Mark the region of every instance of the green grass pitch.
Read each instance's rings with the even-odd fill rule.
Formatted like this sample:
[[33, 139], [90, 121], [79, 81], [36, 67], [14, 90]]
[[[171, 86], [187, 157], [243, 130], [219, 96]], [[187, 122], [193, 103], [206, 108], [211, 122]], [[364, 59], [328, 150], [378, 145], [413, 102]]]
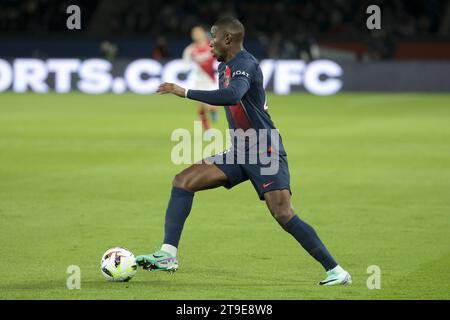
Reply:
[[[279, 227], [248, 182], [230, 190], [222, 188], [198, 193], [184, 231], [179, 252], [180, 270], [174, 274], [139, 271], [129, 283], [110, 283], [105, 281], [99, 269], [101, 254], [110, 247], [124, 246], [136, 254], [148, 253], [159, 247], [162, 241], [164, 216], [173, 176], [186, 166], [175, 166], [169, 158], [174, 143], [169, 138], [175, 128], [192, 128], [196, 115], [194, 102], [168, 96], [53, 94], [43, 95], [2, 93], [0, 97], [0, 255], [1, 266], [0, 299], [363, 299], [450, 299], [450, 293], [450, 114], [450, 94], [342, 94], [326, 97], [298, 94], [269, 97], [269, 110], [284, 139], [290, 165], [294, 207], [300, 216], [313, 225], [338, 262], [352, 273], [354, 286], [325, 288], [315, 285], [324, 275], [322, 268], [286, 233]], [[78, 265], [81, 269], [81, 290], [68, 290], [66, 286], [68, 265]], [[375, 264], [381, 268], [381, 289], [368, 290], [366, 282], [369, 276], [366, 268]], [[225, 116], [221, 109], [218, 128], [225, 129]]]

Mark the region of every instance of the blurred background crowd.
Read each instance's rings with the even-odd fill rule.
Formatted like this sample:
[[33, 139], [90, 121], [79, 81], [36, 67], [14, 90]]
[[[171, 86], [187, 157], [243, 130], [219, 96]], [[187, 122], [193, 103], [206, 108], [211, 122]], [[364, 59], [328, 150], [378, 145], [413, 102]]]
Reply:
[[[148, 38], [152, 43], [152, 55], [164, 58], [179, 55], [178, 49], [171, 49], [171, 42], [188, 38], [192, 26], [200, 23], [209, 26], [220, 16], [229, 15], [237, 16], [246, 25], [247, 39], [258, 43], [261, 49], [258, 55], [262, 58], [295, 58], [314, 59], [320, 55], [317, 43], [329, 41], [351, 41], [363, 43], [367, 46], [371, 60], [394, 58], [397, 41], [408, 40], [426, 40], [447, 41], [450, 37], [450, 1], [446, 0], [288, 0], [281, 1], [257, 0], [240, 1], [236, 0], [221, 1], [169, 0], [84, 0], [74, 1], [42, 0], [0, 0], [0, 35], [16, 36], [25, 35], [29, 37], [56, 36], [66, 34], [66, 8], [72, 4], [77, 4], [81, 7], [83, 28], [79, 33], [86, 37], [109, 39], [120, 37], [136, 38]], [[378, 4], [382, 10], [382, 30], [375, 32], [367, 30], [366, 25], [367, 14], [365, 9], [372, 4]], [[121, 52], [113, 42], [102, 42], [102, 51], [110, 52], [107, 48]]]

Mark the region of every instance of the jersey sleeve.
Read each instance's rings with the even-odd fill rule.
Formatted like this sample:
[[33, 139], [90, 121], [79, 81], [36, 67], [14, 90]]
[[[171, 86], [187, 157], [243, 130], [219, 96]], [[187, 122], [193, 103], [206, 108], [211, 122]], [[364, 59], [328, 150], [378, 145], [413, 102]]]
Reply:
[[247, 85], [247, 90], [250, 88], [252, 80], [254, 79], [256, 71], [256, 67], [254, 62], [250, 60], [246, 59], [248, 60], [243, 60], [238, 62], [234, 67], [233, 65], [233, 70], [231, 70], [231, 75], [230, 86], [232, 85], [234, 81], [238, 81], [241, 83], [245, 83], [246, 87]]
[[190, 99], [200, 101], [212, 105], [221, 105], [228, 106], [237, 104], [250, 88], [252, 80], [255, 75], [256, 69], [255, 65], [250, 61], [244, 61], [236, 64], [231, 72], [231, 78], [229, 84], [226, 88], [211, 91], [197, 90], [188, 90], [186, 97]]
[[237, 104], [242, 98], [248, 90], [248, 83], [243, 79], [236, 79], [226, 88], [215, 90], [210, 91], [206, 90], [193, 90], [189, 89], [187, 92], [186, 97], [190, 99], [206, 103], [212, 105], [225, 106], [229, 106]]

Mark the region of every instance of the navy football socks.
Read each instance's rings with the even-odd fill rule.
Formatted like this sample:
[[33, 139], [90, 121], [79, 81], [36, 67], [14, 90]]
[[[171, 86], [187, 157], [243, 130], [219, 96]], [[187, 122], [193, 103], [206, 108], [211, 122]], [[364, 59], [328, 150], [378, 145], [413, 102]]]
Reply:
[[[165, 231], [164, 244], [169, 244], [175, 247], [178, 247], [185, 221], [191, 211], [194, 193], [184, 189], [173, 187], [166, 214], [165, 221]], [[326, 271], [336, 268], [337, 264], [324, 245], [313, 228], [295, 215], [283, 228], [294, 237], [309, 254], [322, 264]]]
[[310, 225], [303, 221], [296, 215], [286, 224], [282, 227], [295, 238], [307, 252], [319, 262], [320, 262], [325, 269], [325, 271], [329, 271], [337, 266], [337, 264], [320, 239], [315, 231]]
[[171, 196], [166, 213], [165, 222], [165, 231], [164, 244], [169, 244], [175, 247], [178, 247], [179, 242], [183, 228], [185, 222], [191, 210], [194, 194], [195, 193], [184, 189], [173, 187], [171, 192]]

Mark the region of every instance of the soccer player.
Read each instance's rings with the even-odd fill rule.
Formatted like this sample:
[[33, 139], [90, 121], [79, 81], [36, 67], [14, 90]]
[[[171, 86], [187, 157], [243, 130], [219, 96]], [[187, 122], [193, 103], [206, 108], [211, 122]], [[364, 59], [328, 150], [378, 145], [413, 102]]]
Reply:
[[[246, 152], [250, 150], [246, 144], [243, 149], [234, 144], [234, 138], [229, 151], [203, 160], [189, 167], [175, 176], [165, 219], [165, 235], [162, 248], [153, 254], [137, 256], [137, 264], [147, 270], [156, 270], [175, 271], [179, 266], [176, 256], [179, 242], [184, 224], [191, 210], [193, 199], [196, 192], [221, 186], [229, 188], [247, 180], [251, 181], [261, 200], [265, 201], [270, 212], [282, 228], [294, 237], [309, 254], [323, 266], [328, 276], [318, 284], [329, 286], [351, 284], [350, 274], [339, 266], [320, 239], [314, 229], [295, 214], [291, 202], [290, 177], [286, 153], [281, 140], [269, 138], [265, 152], [276, 155], [275, 160], [278, 167], [275, 173], [263, 174], [261, 169], [265, 167], [260, 159], [255, 163], [241, 163], [234, 161], [227, 161], [233, 153], [235, 161], [242, 149]], [[213, 105], [224, 105], [230, 129], [239, 129], [243, 132], [253, 129], [264, 133], [257, 138], [265, 137], [265, 132], [277, 132], [275, 127], [267, 111], [266, 96], [263, 86], [263, 74], [256, 59], [243, 48], [244, 28], [239, 20], [227, 16], [217, 21], [211, 28], [212, 38], [210, 44], [213, 55], [219, 60], [219, 89], [211, 91], [195, 90], [187, 90], [175, 84], [167, 83], [160, 85], [158, 92], [162, 94], [170, 93], [181, 97], [203, 102]], [[264, 145], [261, 140], [257, 145]]]
[[[214, 67], [215, 59], [212, 55], [208, 37], [205, 29], [201, 26], [194, 26], [191, 30], [191, 37], [194, 42], [187, 46], [183, 52], [183, 59], [187, 64], [191, 64], [192, 61], [196, 67], [194, 71], [194, 89], [201, 90], [214, 90], [217, 86]], [[198, 101], [198, 113], [204, 129], [206, 131], [211, 127], [208, 119], [207, 112], [211, 111], [211, 118], [213, 122], [217, 121], [217, 112], [216, 107], [209, 105], [203, 101]]]

